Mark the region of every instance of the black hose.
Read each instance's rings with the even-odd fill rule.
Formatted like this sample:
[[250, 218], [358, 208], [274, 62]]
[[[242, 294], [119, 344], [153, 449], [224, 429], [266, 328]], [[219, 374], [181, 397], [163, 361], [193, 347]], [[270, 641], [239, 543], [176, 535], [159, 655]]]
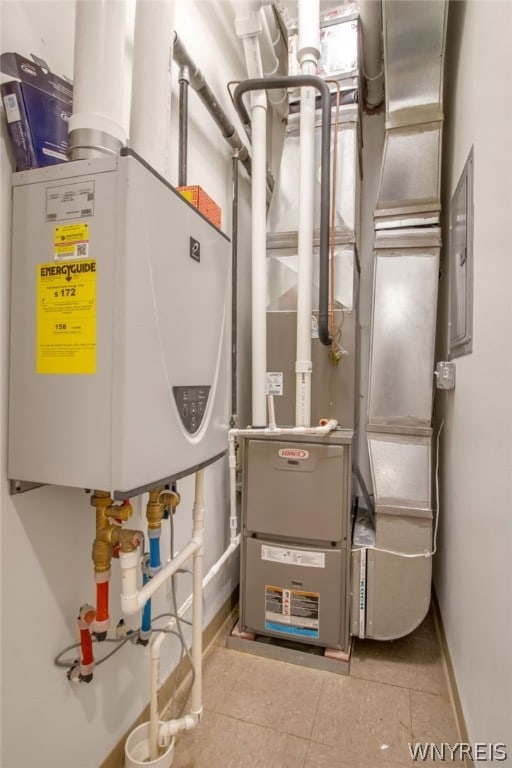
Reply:
[[330, 165], [331, 143], [331, 109], [329, 88], [323, 80], [315, 76], [301, 75], [297, 76], [280, 76], [250, 79], [239, 84], [234, 91], [234, 104], [244, 124], [250, 126], [250, 118], [243, 102], [243, 94], [252, 91], [302, 87], [313, 87], [320, 93], [322, 113], [321, 146], [320, 242], [319, 271], [319, 338], [322, 344], [329, 347], [332, 341], [329, 331], [329, 238], [330, 216]]

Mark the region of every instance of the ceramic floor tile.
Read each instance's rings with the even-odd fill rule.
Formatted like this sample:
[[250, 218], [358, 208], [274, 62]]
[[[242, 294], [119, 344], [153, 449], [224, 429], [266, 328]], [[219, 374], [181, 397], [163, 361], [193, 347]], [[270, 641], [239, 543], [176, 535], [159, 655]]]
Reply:
[[303, 768], [309, 741], [264, 727], [206, 710], [197, 730], [181, 735], [177, 740], [173, 768]]
[[439, 642], [436, 629], [434, 614], [434, 608], [431, 604], [427, 615], [421, 624], [409, 636], [410, 638], [428, 640], [438, 648]]
[[408, 745], [412, 735], [411, 728], [409, 691], [403, 688], [350, 677], [342, 677], [331, 675], [325, 680], [311, 736], [312, 740], [336, 748], [340, 759], [352, 765], [362, 761], [379, 763], [383, 761], [395, 765], [408, 763]]
[[[247, 662], [246, 654], [214, 645], [205, 658], [203, 664], [203, 704], [205, 708], [215, 711], [221, 711], [219, 708], [222, 702], [236, 684], [239, 679], [244, 677]], [[228, 712], [223, 714], [232, 714]]]
[[328, 746], [314, 742], [310, 742], [304, 768], [396, 768], [396, 764], [379, 759], [372, 760], [371, 758], [362, 762], [351, 759], [347, 761], [347, 757], [345, 753], [337, 747]]
[[[411, 691], [411, 715], [413, 738], [411, 743], [430, 744], [434, 743], [439, 746], [444, 743], [452, 746], [461, 741], [451, 701], [448, 696], [440, 696], [417, 691]], [[465, 764], [459, 759], [453, 760], [449, 759], [450, 764], [459, 765]]]
[[447, 684], [441, 654], [438, 643], [422, 637], [407, 637], [392, 641], [357, 640], [351, 664], [351, 676], [364, 679], [442, 695], [447, 694]]
[[219, 713], [252, 722], [303, 738], [309, 738], [326, 672], [302, 667], [217, 647], [205, 666], [205, 683], [204, 702], [206, 707]]

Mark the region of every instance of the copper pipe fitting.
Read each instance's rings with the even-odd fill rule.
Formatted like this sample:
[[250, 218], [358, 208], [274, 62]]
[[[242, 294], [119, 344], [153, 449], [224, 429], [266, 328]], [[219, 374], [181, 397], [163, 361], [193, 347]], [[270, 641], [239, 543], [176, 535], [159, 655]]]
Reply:
[[119, 545], [121, 552], [125, 553], [133, 551], [138, 548], [143, 540], [144, 535], [141, 531], [121, 528], [114, 525], [111, 536], [112, 544], [115, 546]]
[[146, 509], [146, 516], [149, 529], [159, 529], [164, 515], [164, 511], [165, 503], [160, 500], [161, 495], [164, 489], [161, 487], [153, 489], [149, 492], [149, 500]]
[[96, 573], [103, 573], [110, 570], [113, 553], [113, 545], [107, 540], [105, 540], [103, 536], [106, 529], [104, 529], [100, 532], [97, 532], [97, 538], [94, 539], [92, 550], [92, 558], [94, 565], [94, 569]]
[[125, 501], [120, 504], [115, 504], [109, 492], [97, 490], [95, 489], [90, 501], [91, 505], [96, 508], [96, 516], [97, 528], [105, 527], [108, 523], [108, 519], [113, 517], [126, 522], [133, 515], [133, 508], [129, 501]]

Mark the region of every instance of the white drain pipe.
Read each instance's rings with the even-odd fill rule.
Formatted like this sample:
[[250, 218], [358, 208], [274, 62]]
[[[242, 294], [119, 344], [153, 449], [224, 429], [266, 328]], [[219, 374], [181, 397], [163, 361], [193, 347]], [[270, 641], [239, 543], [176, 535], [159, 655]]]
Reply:
[[170, 181], [171, 98], [171, 68], [174, 34], [175, 0], [137, 0], [135, 22], [130, 132], [130, 145], [146, 162], [168, 181]]
[[[315, 109], [315, 90], [311, 88], [301, 88], [300, 120], [300, 169], [299, 192], [298, 271], [296, 374], [296, 426], [309, 427], [311, 419], [311, 379], [312, 375], [311, 346], [313, 253], [314, 207], [313, 191], [314, 187]], [[297, 57], [303, 75], [315, 75], [320, 54], [319, 19], [319, 0], [299, 0], [299, 41]]]
[[[267, 99], [264, 91], [256, 91], [251, 96], [252, 158], [251, 193], [252, 197], [252, 337], [252, 424], [259, 426], [266, 425], [266, 366], [267, 350], [266, 327], [266, 288], [267, 277], [266, 254], [266, 141]], [[264, 76], [258, 37], [261, 30], [258, 2], [242, 3], [236, 14], [235, 25], [237, 34], [242, 40], [249, 79]]]
[[[236, 531], [236, 505], [234, 511], [234, 523], [230, 517], [231, 534], [230, 545], [202, 579], [202, 548], [194, 555], [193, 574], [193, 593], [178, 610], [178, 618], [183, 617], [192, 605], [193, 611], [192, 650], [192, 659], [195, 675], [192, 691], [191, 710], [190, 714], [161, 723], [158, 712], [158, 700], [159, 670], [161, 647], [167, 635], [163, 630], [153, 637], [150, 645], [151, 669], [150, 720], [149, 732], [150, 736], [150, 749], [156, 750], [157, 746], [166, 747], [177, 733], [194, 728], [199, 722], [202, 710], [202, 595], [204, 590], [240, 544], [240, 535]], [[203, 499], [203, 472], [197, 472], [196, 478], [194, 509], [194, 527], [195, 535], [202, 535], [204, 514]], [[166, 626], [164, 630], [172, 630], [177, 623], [174, 617]]]

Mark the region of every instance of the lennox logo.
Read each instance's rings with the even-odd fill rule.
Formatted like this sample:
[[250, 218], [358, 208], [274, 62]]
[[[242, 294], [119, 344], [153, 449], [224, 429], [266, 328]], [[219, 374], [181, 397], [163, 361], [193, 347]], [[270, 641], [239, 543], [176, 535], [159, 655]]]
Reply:
[[308, 458], [309, 454], [308, 450], [287, 448], [285, 449], [280, 449], [278, 453], [280, 457], [290, 459], [298, 459], [300, 460]]

